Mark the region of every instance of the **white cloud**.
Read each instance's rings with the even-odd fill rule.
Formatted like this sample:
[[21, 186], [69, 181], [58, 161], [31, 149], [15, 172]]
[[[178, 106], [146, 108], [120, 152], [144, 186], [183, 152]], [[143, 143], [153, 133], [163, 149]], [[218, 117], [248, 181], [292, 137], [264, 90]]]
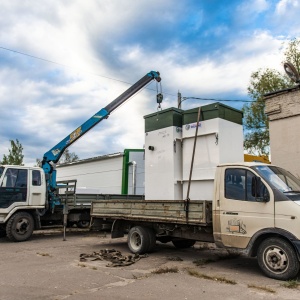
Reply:
[[[59, 1], [33, 3], [28, 0], [23, 1], [7, 0], [0, 2], [0, 9], [3, 16], [0, 20], [0, 46], [23, 52], [62, 64], [53, 64], [0, 49], [0, 98], [1, 108], [5, 113], [2, 119], [5, 128], [0, 128], [0, 160], [9, 146], [8, 140], [18, 138], [24, 146], [26, 163], [32, 164], [47, 151], [87, 119], [122, 93], [130, 85], [109, 78], [119, 79], [125, 82], [135, 82], [151, 70], [161, 71], [163, 91], [167, 93], [162, 106], [167, 109], [169, 105], [176, 106], [178, 89], [185, 96], [208, 97], [221, 97], [226, 94], [246, 98], [246, 89], [251, 73], [261, 67], [268, 67], [280, 69], [281, 56], [278, 50], [282, 41], [286, 39], [286, 33], [274, 33], [268, 28], [233, 28], [222, 22], [210, 25], [202, 32], [203, 21], [202, 16], [210, 13], [198, 2], [189, 1], [189, 5], [168, 1], [112, 1], [108, 0], [83, 2], [79, 0], [63, 2]], [[131, 147], [142, 147], [144, 142], [144, 124], [143, 115], [156, 111], [155, 90], [145, 90], [138, 94], [71, 147], [82, 158], [119, 151]], [[251, 17], [266, 13], [269, 17], [272, 12], [269, 1], [258, 0], [250, 3], [246, 1], [237, 8], [240, 20], [244, 19], [251, 23]], [[285, 0], [278, 3], [276, 13], [288, 24], [288, 9], [298, 5], [298, 1]], [[182, 28], [175, 27], [181, 22], [186, 25]], [[195, 17], [192, 21], [188, 18], [191, 14]], [[153, 82], [150, 87], [156, 90]], [[210, 37], [213, 48], [208, 41]]]
[[254, 13], [261, 13], [267, 10], [270, 6], [270, 5], [267, 0], [256, 0], [249, 2], [250, 1], [245, 1], [241, 3], [238, 7], [238, 11], [241, 12], [242, 12], [248, 15], [250, 14], [250, 15]]
[[280, 15], [286, 15], [284, 14], [289, 13], [296, 9], [300, 6], [300, 4], [299, 0], [282, 0], [278, 2], [276, 6], [276, 13]]

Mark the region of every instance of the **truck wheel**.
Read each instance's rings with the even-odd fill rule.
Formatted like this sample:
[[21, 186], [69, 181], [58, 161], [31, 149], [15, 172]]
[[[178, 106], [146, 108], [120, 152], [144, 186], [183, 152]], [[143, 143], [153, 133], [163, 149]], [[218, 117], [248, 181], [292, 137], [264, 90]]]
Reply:
[[173, 240], [172, 242], [175, 247], [179, 249], [189, 248], [193, 246], [194, 245], [196, 241], [195, 240], [183, 239], [179, 239], [177, 240]]
[[88, 222], [90, 221], [78, 221], [76, 224], [78, 228], [88, 228], [90, 223]]
[[149, 238], [149, 246], [147, 252], [152, 252], [154, 249], [156, 245], [156, 235], [153, 229], [151, 228], [145, 228], [148, 234]]
[[129, 248], [132, 253], [142, 254], [148, 251], [150, 243], [149, 235], [148, 231], [144, 228], [140, 226], [136, 226], [131, 228], [128, 234], [127, 242]]
[[300, 267], [298, 259], [296, 254], [292, 246], [286, 241], [282, 239], [278, 238], [270, 238], [263, 241], [260, 245], [258, 249], [257, 256], [259, 266], [264, 273], [269, 277], [274, 279], [283, 280], [288, 280], [294, 278], [298, 274]]
[[10, 240], [16, 242], [20, 242], [28, 240], [31, 236], [33, 232], [34, 228], [34, 221], [32, 217], [29, 213], [25, 212], [19, 212], [17, 213], [16, 213], [11, 217], [7, 223], [6, 230], [7, 235]]

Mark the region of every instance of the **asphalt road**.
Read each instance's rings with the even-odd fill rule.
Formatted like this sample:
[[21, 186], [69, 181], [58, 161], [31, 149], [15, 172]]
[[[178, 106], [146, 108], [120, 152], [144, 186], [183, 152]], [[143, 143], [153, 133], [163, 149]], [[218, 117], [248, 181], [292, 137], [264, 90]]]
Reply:
[[197, 243], [193, 248], [181, 250], [175, 249], [171, 243], [164, 244], [158, 243], [154, 252], [129, 266], [115, 267], [108, 267], [109, 262], [97, 260], [80, 262], [80, 253], [90, 254], [105, 249], [115, 249], [121, 251], [125, 255], [130, 254], [127, 247], [126, 238], [111, 240], [109, 235], [73, 229], [67, 233], [67, 240], [63, 242], [61, 229], [36, 232], [30, 241], [19, 243], [12, 243], [6, 238], [0, 238], [1, 267], [0, 286], [0, 300], [31, 299], [67, 300], [120, 299], [173, 299], [232, 299], [300, 299], [300, 287], [288, 288], [284, 286], [285, 282], [275, 280], [265, 277], [261, 272], [255, 259], [229, 255], [226, 251], [217, 249], [211, 245]]

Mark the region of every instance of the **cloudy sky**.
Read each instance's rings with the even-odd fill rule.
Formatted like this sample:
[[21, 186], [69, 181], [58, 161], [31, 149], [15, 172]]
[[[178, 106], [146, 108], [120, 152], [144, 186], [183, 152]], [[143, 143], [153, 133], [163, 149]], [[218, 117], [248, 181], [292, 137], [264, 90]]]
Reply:
[[[183, 1], [167, 0], [95, 0], [33, 1], [1, 0], [0, 5], [0, 94], [1, 116], [0, 139], [0, 160], [8, 151], [10, 139], [19, 139], [24, 148], [25, 164], [30, 165], [94, 114], [113, 100], [152, 69], [161, 73], [164, 98], [163, 108], [176, 107], [178, 90], [185, 97], [194, 97], [220, 99], [249, 100], [247, 89], [251, 73], [261, 68], [272, 68], [282, 71], [283, 44], [293, 38], [300, 36], [300, 0], [226, 0], [187, 0]], [[70, 147], [70, 151], [77, 153], [81, 159], [122, 151], [126, 148], [142, 148], [144, 136], [144, 115], [157, 111], [156, 96], [156, 83], [152, 83], [112, 113], [108, 120], [103, 121]], [[181, 108], [187, 109], [212, 102], [186, 100]], [[244, 102], [223, 102], [236, 108], [241, 108]]]

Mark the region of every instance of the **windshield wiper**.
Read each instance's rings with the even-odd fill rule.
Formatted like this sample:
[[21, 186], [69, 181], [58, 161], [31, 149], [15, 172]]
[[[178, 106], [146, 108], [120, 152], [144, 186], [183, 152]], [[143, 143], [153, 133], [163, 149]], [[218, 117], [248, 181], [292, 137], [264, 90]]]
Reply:
[[288, 191], [283, 191], [283, 193], [300, 193], [300, 190], [290, 190]]

